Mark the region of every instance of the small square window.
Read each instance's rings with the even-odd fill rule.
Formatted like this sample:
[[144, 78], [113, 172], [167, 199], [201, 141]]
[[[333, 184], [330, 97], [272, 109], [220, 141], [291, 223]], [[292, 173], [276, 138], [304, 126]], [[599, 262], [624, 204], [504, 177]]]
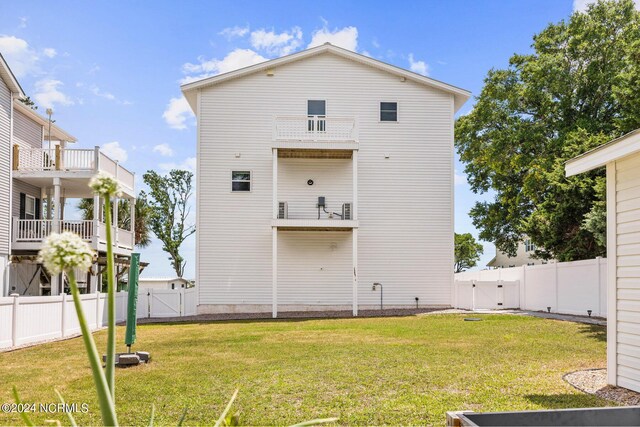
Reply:
[[380, 102], [380, 121], [386, 121], [397, 122], [397, 117], [398, 107], [397, 102]]
[[251, 171], [232, 171], [232, 192], [247, 192], [251, 191]]

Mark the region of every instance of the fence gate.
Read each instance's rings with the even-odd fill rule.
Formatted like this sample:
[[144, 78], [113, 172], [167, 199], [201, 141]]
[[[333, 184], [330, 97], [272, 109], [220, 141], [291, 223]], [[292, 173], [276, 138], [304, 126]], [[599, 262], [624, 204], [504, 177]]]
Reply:
[[149, 289], [148, 294], [149, 308], [148, 312], [150, 317], [180, 317], [183, 313], [183, 294], [182, 290], [177, 291], [175, 290], [169, 290]]

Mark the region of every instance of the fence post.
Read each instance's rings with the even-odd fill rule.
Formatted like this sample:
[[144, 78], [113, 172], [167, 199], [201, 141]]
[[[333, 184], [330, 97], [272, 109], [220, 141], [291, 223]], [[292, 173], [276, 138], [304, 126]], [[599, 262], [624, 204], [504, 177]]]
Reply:
[[66, 313], [66, 302], [67, 294], [63, 292], [62, 294], [62, 298], [61, 305], [62, 303], [61, 312], [61, 336], [65, 338], [65, 333]]
[[472, 311], [475, 311], [476, 290], [476, 280], [472, 280], [472, 302], [471, 307]]
[[500, 279], [497, 283], [497, 298], [496, 305], [497, 309], [504, 308], [504, 281]]
[[12, 323], [12, 345], [13, 347], [17, 346], [18, 341], [17, 332], [17, 324], [19, 304], [19, 295], [17, 294], [11, 294], [14, 298], [13, 304]]
[[602, 286], [601, 273], [601, 261], [602, 257], [598, 256], [597, 258], [596, 256], [597, 275], [598, 279], [597, 281], [598, 287], [597, 286], [598, 298], [598, 316], [602, 316], [602, 294], [601, 290]]

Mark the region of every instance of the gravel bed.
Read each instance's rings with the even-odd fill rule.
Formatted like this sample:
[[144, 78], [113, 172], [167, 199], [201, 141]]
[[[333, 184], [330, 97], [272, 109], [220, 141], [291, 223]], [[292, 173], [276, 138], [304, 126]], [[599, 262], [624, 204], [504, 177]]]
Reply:
[[612, 401], [627, 406], [640, 405], [640, 393], [632, 391], [622, 387], [618, 387], [607, 385], [606, 373], [606, 369], [592, 369], [579, 371], [569, 373], [563, 376], [564, 380], [575, 388], [586, 393], [595, 395], [604, 399]]
[[[160, 323], [187, 322], [201, 322], [235, 320], [272, 319], [271, 313], [222, 313], [220, 314], [205, 314], [190, 316], [158, 318], [142, 318], [137, 320], [137, 324]], [[353, 318], [351, 309], [342, 311], [308, 311], [286, 312], [278, 312], [278, 319], [312, 319], [335, 318]], [[359, 310], [357, 318], [386, 317], [391, 317], [408, 316], [422, 314], [439, 311], [440, 312], [444, 311], [443, 309], [433, 308], [417, 309], [394, 309], [374, 310]]]

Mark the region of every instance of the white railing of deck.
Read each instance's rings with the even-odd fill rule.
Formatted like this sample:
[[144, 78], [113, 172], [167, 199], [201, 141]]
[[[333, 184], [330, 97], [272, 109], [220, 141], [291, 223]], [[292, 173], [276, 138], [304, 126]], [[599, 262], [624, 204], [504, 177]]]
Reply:
[[[91, 241], [95, 235], [94, 230], [94, 220], [62, 220], [57, 222], [60, 225], [56, 228], [56, 220], [40, 219], [24, 219], [14, 218], [13, 223], [13, 242], [41, 242], [58, 228], [60, 232], [69, 231], [77, 234], [84, 240]], [[114, 228], [112, 236], [118, 236], [117, 245], [124, 248], [133, 249], [134, 245], [134, 233], [130, 231], [121, 229], [116, 233]], [[97, 236], [102, 243], [106, 243], [106, 225], [98, 220], [97, 229]]]
[[357, 131], [355, 118], [351, 117], [293, 116], [278, 116], [275, 118], [274, 131], [274, 140], [299, 141], [357, 141]]
[[134, 243], [134, 236], [132, 232], [127, 230], [122, 229], [118, 229], [118, 246], [123, 247], [121, 248], [133, 249]]
[[69, 231], [79, 235], [82, 239], [86, 240], [90, 240], [93, 236], [93, 220], [79, 220], [69, 221], [63, 220], [65, 221], [60, 221], [60, 232]]
[[19, 164], [19, 170], [35, 171], [44, 170], [55, 170], [55, 149], [27, 148], [20, 147], [18, 152]]
[[41, 241], [45, 239], [54, 229], [54, 220], [38, 219], [22, 219], [14, 218], [14, 224], [13, 229], [14, 241], [18, 242]]
[[96, 169], [95, 162], [95, 149], [62, 149], [61, 151], [62, 163], [60, 167], [61, 170], [92, 170]]
[[100, 152], [100, 170], [101, 170], [110, 174], [115, 177], [116, 176], [117, 166], [117, 162], [112, 159], [106, 155], [104, 153]]

